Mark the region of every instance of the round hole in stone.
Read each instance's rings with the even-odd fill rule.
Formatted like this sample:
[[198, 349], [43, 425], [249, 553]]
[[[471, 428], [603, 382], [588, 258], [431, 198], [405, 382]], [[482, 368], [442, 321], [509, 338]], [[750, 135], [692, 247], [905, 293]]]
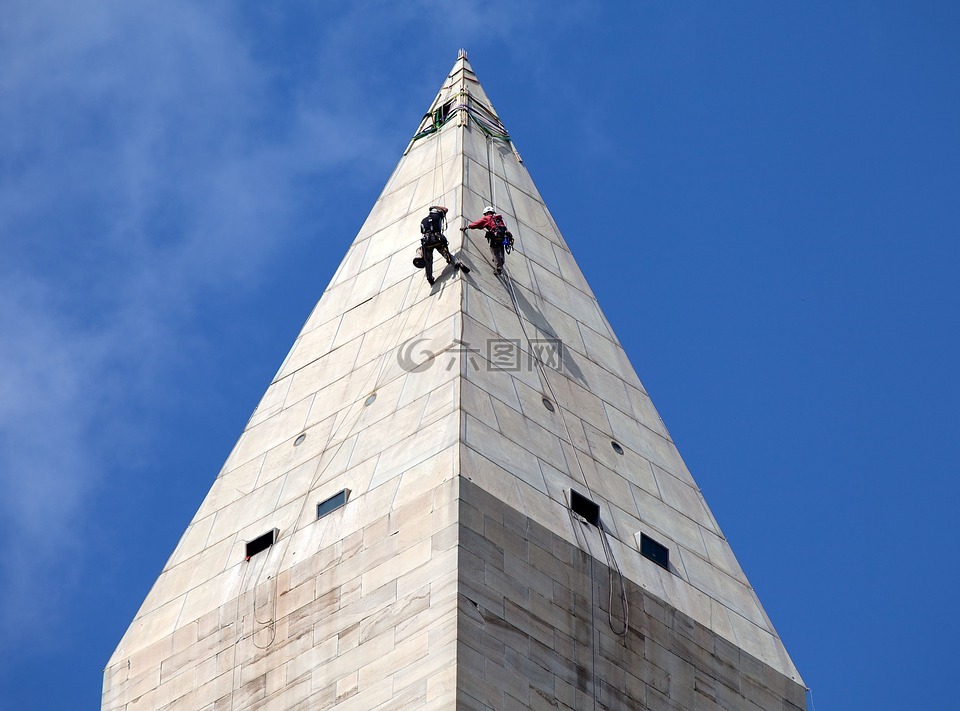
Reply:
[[551, 412], [555, 412], [555, 408], [552, 402], [548, 399], [544, 397], [542, 400], [544, 406], [547, 410]]
[[377, 393], [373, 393], [366, 399], [364, 405], [366, 406], [370, 406], [375, 401], [377, 397]]
[[294, 446], [298, 446], [303, 443], [303, 442], [306, 438], [306, 434], [305, 433], [301, 433], [295, 440], [294, 442]]
[[624, 449], [619, 443], [615, 441], [611, 441], [612, 447], [617, 454], [622, 455], [624, 454]]

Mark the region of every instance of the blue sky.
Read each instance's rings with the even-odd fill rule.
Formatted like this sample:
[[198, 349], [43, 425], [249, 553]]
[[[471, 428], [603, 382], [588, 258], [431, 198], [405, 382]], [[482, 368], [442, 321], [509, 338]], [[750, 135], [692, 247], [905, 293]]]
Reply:
[[98, 709], [102, 668], [211, 484], [246, 420], [366, 216], [462, 45], [472, 64], [807, 684], [817, 709], [950, 708], [960, 562], [956, 505], [960, 487], [958, 287], [960, 219], [960, 4], [941, 2], [407, 2], [257, 3], [112, 0], [76, 5], [44, 0], [7, 0], [0, 25], [0, 274], [0, 630], [0, 710]]

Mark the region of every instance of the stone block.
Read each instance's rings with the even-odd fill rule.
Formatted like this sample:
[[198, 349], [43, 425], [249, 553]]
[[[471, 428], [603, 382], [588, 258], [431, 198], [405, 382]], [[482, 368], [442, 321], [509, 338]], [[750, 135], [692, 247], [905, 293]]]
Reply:
[[[412, 594], [417, 591], [432, 587], [435, 584], [443, 584], [449, 581], [451, 575], [455, 575], [459, 556], [457, 548], [452, 548], [440, 553], [431, 552], [425, 563], [410, 570], [397, 579], [397, 589], [399, 597]], [[427, 543], [432, 543], [428, 539]]]
[[362, 587], [363, 592], [375, 590], [391, 581], [395, 581], [403, 571], [410, 570], [427, 562], [431, 556], [431, 547], [430, 540], [426, 539], [397, 554], [394, 558], [388, 561], [368, 570], [361, 575]]
[[[105, 672], [104, 710], [223, 711], [502, 709], [704, 711], [803, 708], [802, 683], [544, 203], [508, 142], [489, 139], [472, 115], [457, 114], [442, 129], [411, 144], [293, 346]], [[477, 268], [468, 276], [444, 269], [433, 288], [409, 264], [425, 209], [437, 201], [451, 206], [450, 246]], [[508, 263], [509, 281], [493, 276], [483, 235], [451, 229], [493, 200], [518, 239]], [[486, 101], [467, 63], [459, 60], [436, 101]], [[604, 533], [570, 514], [568, 491], [583, 492], [599, 505]], [[672, 551], [669, 572], [638, 554], [638, 534], [650, 534]], [[557, 368], [530, 358], [541, 338], [560, 339], [564, 352]], [[507, 339], [518, 344], [518, 368], [496, 363], [486, 346]], [[244, 562], [246, 540], [277, 528], [281, 538], [268, 550]], [[315, 505], [344, 488], [352, 492], [346, 505], [317, 520]], [[397, 354], [410, 345], [430, 366], [415, 373]]]

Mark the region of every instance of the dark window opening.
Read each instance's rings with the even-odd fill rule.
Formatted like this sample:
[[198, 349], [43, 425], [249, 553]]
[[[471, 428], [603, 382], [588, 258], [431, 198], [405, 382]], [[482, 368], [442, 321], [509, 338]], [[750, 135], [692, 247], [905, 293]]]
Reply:
[[599, 527], [600, 523], [600, 510], [599, 505], [571, 488], [570, 493], [570, 505], [573, 512], [583, 518], [592, 525]]
[[624, 449], [619, 443], [615, 441], [611, 441], [611, 445], [615, 452], [620, 455], [624, 455]]
[[434, 126], [438, 128], [444, 124], [449, 117], [456, 100], [453, 99], [445, 103], [435, 110], [433, 114]]
[[327, 499], [317, 505], [317, 518], [320, 518], [345, 505], [349, 494], [349, 489], [344, 489]]
[[669, 570], [669, 549], [641, 532], [640, 551], [642, 555], [666, 570]]
[[276, 541], [278, 530], [275, 528], [262, 535], [246, 544], [246, 559], [248, 560], [253, 556], [273, 546]]
[[294, 444], [294, 446], [298, 446], [304, 442], [306, 438], [306, 434], [301, 434], [295, 439]]
[[543, 404], [547, 410], [551, 412], [555, 412], [555, 408], [552, 402], [548, 399], [544, 397], [542, 400]]

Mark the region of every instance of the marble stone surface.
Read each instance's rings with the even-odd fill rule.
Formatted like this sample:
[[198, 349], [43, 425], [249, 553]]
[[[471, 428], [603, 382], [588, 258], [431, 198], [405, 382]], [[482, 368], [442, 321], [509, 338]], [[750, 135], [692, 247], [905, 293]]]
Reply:
[[[510, 140], [488, 134], [476, 117], [497, 115], [464, 55], [441, 86], [430, 112], [450, 103], [454, 111], [439, 130], [411, 142], [249, 421], [104, 671], [103, 710], [202, 709], [563, 709], [600, 708], [803, 709], [802, 680]], [[473, 268], [469, 275], [454, 271], [436, 254], [433, 287], [411, 263], [428, 206], [449, 206], [447, 234], [452, 252]], [[495, 205], [517, 240], [502, 277], [494, 276], [483, 233], [458, 229], [480, 216], [485, 204]], [[571, 489], [597, 503], [604, 532], [570, 515]], [[669, 571], [639, 554], [642, 533], [670, 549]], [[613, 583], [632, 608], [628, 634], [616, 635], [624, 615], [605, 601]], [[279, 534], [273, 547], [246, 559], [246, 543], [274, 528]], [[350, 490], [345, 506], [317, 519], [316, 504], [343, 490]]]

